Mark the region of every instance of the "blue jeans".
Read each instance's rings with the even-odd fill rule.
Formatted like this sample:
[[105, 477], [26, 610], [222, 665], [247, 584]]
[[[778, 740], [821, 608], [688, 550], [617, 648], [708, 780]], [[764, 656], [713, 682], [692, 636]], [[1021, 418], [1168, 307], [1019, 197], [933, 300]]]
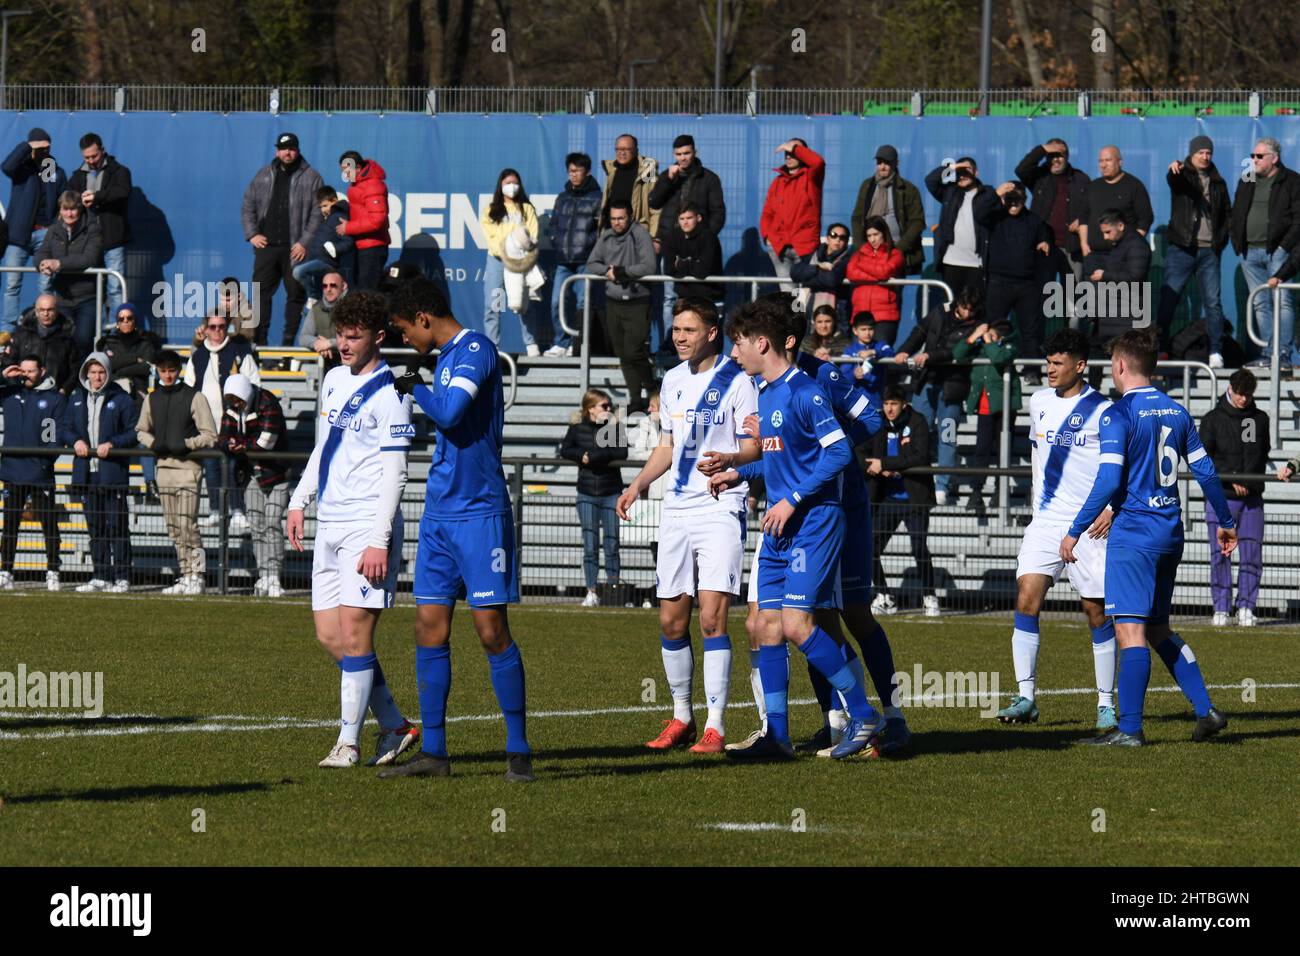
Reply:
[[678, 297], [673, 282], [661, 283], [663, 300], [662, 309], [662, 323], [656, 321], [652, 315], [650, 338], [650, 349], [652, 357], [662, 352], [671, 352], [671, 329], [673, 321], [673, 307]]
[[[963, 410], [960, 402], [947, 402], [942, 398], [943, 388], [942, 383], [929, 383], [917, 391], [912, 400], [912, 405], [927, 421], [931, 427], [932, 442], [937, 448], [937, 463], [940, 468], [955, 466], [957, 461], [957, 430], [963, 419]], [[935, 491], [946, 491], [960, 486], [961, 481], [951, 474], [940, 474], [935, 476]]]
[[618, 495], [596, 496], [577, 494], [577, 508], [582, 532], [584, 556], [584, 576], [588, 590], [593, 590], [597, 584], [599, 560], [598, 535], [603, 537], [603, 547], [605, 558], [606, 582], [616, 582], [620, 576], [619, 535], [618, 521], [615, 511]]
[[[116, 325], [116, 313], [124, 301], [128, 301], [127, 292], [113, 275], [106, 276], [105, 297], [108, 318], [105, 324], [109, 329]], [[103, 264], [105, 268], [116, 270], [125, 278], [126, 246], [120, 246], [115, 248], [103, 250]], [[141, 324], [147, 320], [147, 313], [140, 315]]]
[[[551, 317], [553, 333], [553, 345], [567, 348], [573, 345], [572, 337], [561, 327], [560, 320], [561, 287], [565, 280], [575, 274], [581, 274], [584, 270], [582, 265], [572, 266], [557, 262], [552, 284], [551, 299]], [[581, 312], [589, 282], [580, 281], [574, 283], [567, 292], [566, 317], [571, 327], [581, 329]]]
[[82, 354], [87, 354], [93, 350], [94, 344], [101, 332], [97, 322], [96, 303], [95, 299], [91, 298], [75, 306], [65, 307], [73, 321], [74, 329], [74, 341]]
[[[4, 318], [5, 328], [11, 331], [15, 329], [22, 313], [20, 296], [24, 274], [19, 272], [5, 274], [5, 287]], [[5, 251], [2, 262], [6, 266], [26, 266], [42, 244], [46, 232], [45, 228], [32, 231], [28, 245], [10, 243]], [[51, 278], [37, 272], [37, 288], [38, 294], [46, 292]]]
[[[500, 320], [501, 312], [507, 310], [504, 282], [504, 266], [500, 259], [488, 254], [486, 258], [483, 275], [484, 303], [484, 332], [495, 344], [500, 345]], [[527, 347], [535, 344], [535, 340], [529, 328], [527, 315], [519, 315], [523, 344]], [[529, 310], [530, 305], [526, 305], [524, 309]]]
[[303, 286], [308, 297], [317, 300], [321, 299], [323, 293], [321, 283], [323, 276], [331, 271], [335, 271], [335, 267], [326, 261], [313, 259], [297, 264], [292, 270], [293, 278]]
[[[1280, 267], [1287, 257], [1286, 251], [1280, 247], [1270, 256], [1263, 248], [1251, 247], [1240, 264], [1249, 288], [1265, 283]], [[1282, 365], [1291, 364], [1294, 338], [1294, 307], [1290, 290], [1283, 289], [1281, 293], [1280, 327], [1279, 332], [1282, 345], [1280, 354]], [[1261, 352], [1261, 358], [1268, 359], [1272, 358], [1273, 310], [1271, 290], [1262, 290], [1255, 300], [1257, 327], [1266, 343]]]
[[1204, 321], [1211, 353], [1220, 353], [1222, 332], [1225, 319], [1221, 304], [1220, 256], [1213, 249], [1195, 247], [1189, 250], [1176, 245], [1168, 245], [1164, 261], [1164, 277], [1159, 306], [1158, 323], [1162, 338], [1166, 337], [1183, 291], [1192, 274], [1196, 275], [1204, 311]]

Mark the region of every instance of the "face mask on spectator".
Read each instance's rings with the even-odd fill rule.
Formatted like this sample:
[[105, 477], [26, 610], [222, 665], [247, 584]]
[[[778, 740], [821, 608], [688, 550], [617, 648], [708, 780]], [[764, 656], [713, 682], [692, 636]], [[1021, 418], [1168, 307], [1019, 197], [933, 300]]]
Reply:
[[518, 193], [520, 188], [518, 183], [508, 183], [502, 186], [502, 193], [508, 198], [513, 199]]

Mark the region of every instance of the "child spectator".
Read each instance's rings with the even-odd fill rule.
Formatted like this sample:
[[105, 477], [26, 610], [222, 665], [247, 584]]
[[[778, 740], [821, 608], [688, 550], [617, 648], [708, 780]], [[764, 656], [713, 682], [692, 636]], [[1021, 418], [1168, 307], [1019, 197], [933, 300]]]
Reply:
[[609, 394], [599, 389], [589, 389], [584, 396], [578, 419], [569, 427], [560, 449], [561, 456], [580, 465], [577, 483], [577, 509], [582, 529], [584, 556], [584, 573], [587, 592], [582, 607], [593, 607], [599, 604], [596, 588], [598, 578], [600, 537], [603, 536], [607, 585], [618, 585], [620, 576], [619, 531], [615, 507], [624, 486], [619, 468], [610, 466], [609, 462], [627, 458], [628, 448], [620, 439], [618, 423], [612, 420], [612, 401]]
[[348, 279], [352, 277], [355, 248], [355, 240], [346, 235], [338, 235], [337, 228], [339, 224], [347, 221], [349, 214], [348, 202], [340, 198], [331, 186], [322, 186], [316, 192], [315, 196], [321, 219], [312, 232], [307, 242], [307, 258], [293, 268], [293, 278], [304, 286], [308, 297], [305, 308], [309, 308], [322, 297], [321, 281], [324, 275], [334, 271], [340, 272]]
[[[987, 358], [994, 364], [974, 366], [971, 372], [971, 387], [966, 399], [966, 411], [978, 415], [975, 448], [968, 461], [973, 468], [986, 468], [996, 459], [1003, 420], [1003, 373], [1018, 355], [1018, 337], [1010, 321], [1005, 317], [1000, 321], [981, 322], [953, 345], [953, 359], [959, 363], [978, 358]], [[1012, 417], [1021, 406], [1022, 399], [1020, 377], [1013, 372], [1010, 376], [1011, 393], [1009, 409]], [[972, 503], [978, 509], [983, 507], [982, 490], [986, 479], [977, 476], [972, 479]]]
[[873, 405], [879, 409], [882, 402], [882, 392], [885, 382], [885, 367], [879, 366], [880, 362], [894, 358], [894, 349], [890, 344], [875, 341], [876, 323], [872, 313], [864, 311], [854, 315], [852, 321], [854, 340], [843, 351], [843, 356], [859, 358], [860, 363], [853, 368], [853, 375], [858, 384], [867, 394]]

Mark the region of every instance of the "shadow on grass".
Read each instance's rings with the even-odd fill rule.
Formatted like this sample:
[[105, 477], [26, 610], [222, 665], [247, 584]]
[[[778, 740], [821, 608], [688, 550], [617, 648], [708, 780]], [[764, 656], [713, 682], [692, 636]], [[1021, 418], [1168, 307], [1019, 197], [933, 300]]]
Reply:
[[205, 719], [197, 716], [155, 716], [151, 715], [135, 716], [117, 716], [109, 715], [93, 718], [70, 715], [53, 715], [48, 717], [13, 719], [0, 719], [0, 730], [13, 731], [58, 728], [69, 728], [84, 729], [88, 728], [137, 725], [144, 726], [189, 725]]
[[223, 796], [254, 792], [265, 792], [271, 790], [271, 785], [264, 783], [230, 783], [205, 786], [159, 785], [149, 785], [51, 791], [30, 794], [4, 795], [5, 803], [11, 805], [53, 803], [67, 801], [103, 802], [107, 803], [197, 797]]
[[[1284, 721], [1289, 720], [1293, 721], [1300, 720], [1300, 710], [1274, 711], [1252, 710], [1222, 711], [1228, 720], [1230, 726], [1237, 721], [1254, 721], [1271, 720]], [[1195, 722], [1195, 714], [1189, 710], [1180, 714], [1162, 714], [1156, 715], [1144, 714], [1144, 721], [1186, 721], [1189, 725]]]
[[910, 751], [911, 756], [924, 756], [940, 754], [971, 754], [1025, 750], [1063, 750], [1069, 748], [1078, 740], [1093, 736], [1096, 732], [1076, 724], [1074, 729], [1056, 731], [1007, 728], [967, 731], [934, 730], [913, 733]]

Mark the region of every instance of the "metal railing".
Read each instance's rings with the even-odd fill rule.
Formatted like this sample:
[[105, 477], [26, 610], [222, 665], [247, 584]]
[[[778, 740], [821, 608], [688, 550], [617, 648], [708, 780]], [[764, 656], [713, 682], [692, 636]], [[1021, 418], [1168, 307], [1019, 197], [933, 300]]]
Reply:
[[[131, 301], [124, 275], [119, 271], [103, 267], [92, 267], [84, 270], [59, 271], [59, 275], [94, 275], [96, 279], [96, 339], [114, 324], [104, 313], [104, 280], [106, 276], [113, 276], [118, 280], [123, 303]], [[38, 267], [27, 266], [0, 265], [0, 273], [39, 273]]]
[[[590, 385], [591, 282], [610, 283], [608, 276], [588, 273], [574, 273], [552, 294], [560, 296], [559, 316], [561, 328], [570, 336], [579, 337], [580, 344], [579, 353], [581, 393], [585, 394]], [[665, 283], [739, 285], [750, 285], [751, 300], [758, 298], [758, 285], [792, 285], [797, 288], [803, 288], [797, 282], [778, 276], [713, 276], [702, 278], [678, 278], [661, 274], [636, 278], [635, 283]], [[954, 300], [951, 288], [942, 279], [896, 278], [878, 284], [900, 287], [915, 286], [921, 289], [923, 315], [929, 312], [929, 290], [936, 287], [944, 293], [946, 304]], [[583, 298], [583, 318], [581, 330], [571, 327], [567, 319], [568, 289], [576, 281], [588, 282], [588, 286]], [[871, 283], [846, 283], [845, 286]], [[660, 321], [658, 317], [652, 316], [652, 321]]]
[[1270, 444], [1276, 449], [1280, 444], [1281, 393], [1281, 354], [1284, 347], [1290, 352], [1293, 343], [1280, 341], [1281, 304], [1284, 290], [1288, 292], [1300, 290], [1300, 283], [1294, 282], [1280, 283], [1272, 289], [1266, 282], [1252, 288], [1248, 293], [1245, 320], [1245, 329], [1251, 341], [1262, 348], [1270, 347], [1270, 343], [1257, 333], [1255, 327], [1255, 298], [1262, 291], [1271, 291], [1272, 305], [1271, 364], [1270, 368], [1272, 380], [1270, 402]]

